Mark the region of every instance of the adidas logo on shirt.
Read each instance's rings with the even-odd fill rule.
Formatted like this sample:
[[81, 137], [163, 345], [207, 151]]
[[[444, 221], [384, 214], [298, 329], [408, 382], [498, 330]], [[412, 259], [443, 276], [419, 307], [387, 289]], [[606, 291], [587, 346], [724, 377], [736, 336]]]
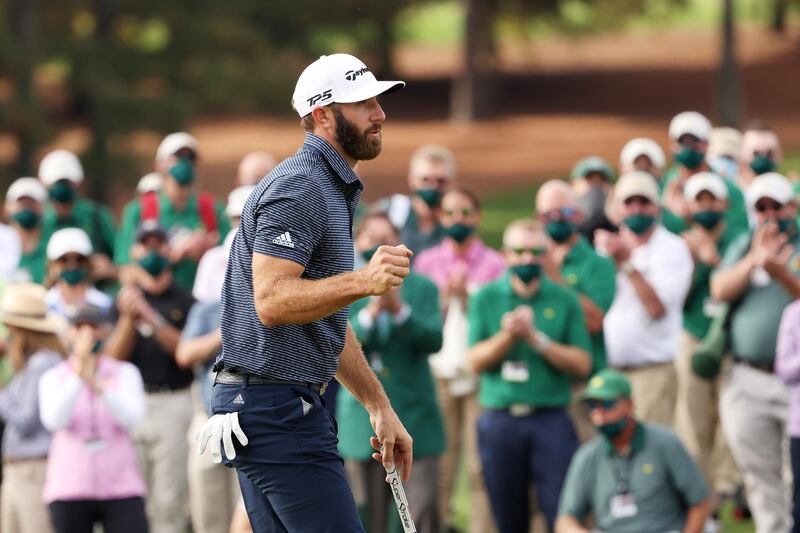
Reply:
[[234, 399], [232, 402], [232, 403], [237, 404], [243, 404], [245, 403], [243, 397], [239, 393]]
[[277, 237], [272, 241], [274, 244], [290, 248], [294, 248], [295, 246], [288, 231]]

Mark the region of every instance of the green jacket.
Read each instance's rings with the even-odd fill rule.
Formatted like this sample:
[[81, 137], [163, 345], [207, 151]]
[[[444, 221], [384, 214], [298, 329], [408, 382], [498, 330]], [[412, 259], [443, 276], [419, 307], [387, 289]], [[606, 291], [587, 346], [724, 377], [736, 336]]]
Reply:
[[[402, 301], [410, 307], [410, 315], [399, 325], [388, 314], [371, 324], [363, 324], [358, 314], [369, 302], [368, 297], [350, 305], [350, 323], [402, 423], [414, 439], [414, 457], [439, 456], [445, 449], [444, 427], [428, 362], [428, 356], [442, 347], [442, 320], [440, 312], [437, 287], [428, 279], [412, 272], [405, 280], [400, 290]], [[344, 458], [356, 460], [369, 460], [373, 451], [368, 440], [374, 433], [366, 409], [345, 389], [341, 387], [337, 399], [337, 413], [339, 449]]]
[[61, 229], [75, 227], [84, 230], [90, 238], [95, 253], [101, 253], [110, 257], [114, 256], [115, 235], [116, 231], [110, 210], [106, 206], [85, 198], [77, 198], [74, 203], [70, 215], [64, 218], [59, 218], [51, 204], [45, 204], [42, 221], [42, 240], [45, 246], [52, 234]]

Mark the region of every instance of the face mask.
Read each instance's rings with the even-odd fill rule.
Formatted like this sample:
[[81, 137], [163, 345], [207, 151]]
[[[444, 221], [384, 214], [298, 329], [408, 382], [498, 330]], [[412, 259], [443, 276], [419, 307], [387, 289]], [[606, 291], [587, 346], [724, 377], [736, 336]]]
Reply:
[[623, 221], [624, 225], [628, 227], [631, 231], [637, 235], [641, 235], [647, 232], [653, 225], [655, 221], [655, 217], [648, 215], [639, 213], [626, 217]]
[[731, 181], [735, 181], [738, 174], [738, 163], [732, 159], [724, 156], [720, 156], [709, 162], [709, 165], [714, 173], [718, 174], [718, 175]]
[[795, 227], [794, 219], [788, 218], [780, 218], [776, 220], [778, 228], [781, 233], [788, 233], [791, 229]]
[[102, 341], [98, 339], [99, 340], [96, 340], [92, 347], [92, 353], [95, 354], [99, 353], [102, 347]]
[[435, 207], [438, 203], [442, 195], [441, 191], [437, 189], [419, 189], [414, 192], [418, 196], [431, 208]]
[[161, 274], [169, 265], [168, 259], [155, 251], [151, 251], [137, 262], [148, 274], [155, 277]]
[[678, 163], [690, 170], [698, 168], [703, 162], [705, 157], [704, 153], [696, 151], [688, 147], [684, 147], [674, 156]]
[[475, 231], [475, 226], [466, 225], [461, 223], [457, 223], [444, 228], [444, 233], [455, 241], [460, 244], [467, 240]]
[[539, 264], [527, 263], [525, 264], [514, 265], [510, 267], [510, 271], [526, 285], [541, 275], [541, 265]]
[[58, 181], [49, 189], [48, 194], [53, 201], [59, 203], [71, 203], [75, 198], [76, 192], [74, 187], [69, 180], [62, 179]]
[[615, 422], [600, 425], [596, 427], [598, 431], [608, 439], [612, 439], [616, 437], [626, 428], [628, 424], [628, 418], [624, 418], [620, 420]]
[[546, 231], [551, 238], [557, 243], [562, 243], [568, 240], [574, 233], [576, 229], [576, 225], [571, 222], [562, 220], [558, 220], [547, 223], [545, 226]]
[[38, 225], [40, 219], [40, 215], [36, 212], [30, 209], [26, 209], [19, 211], [12, 216], [12, 219], [17, 223], [24, 229], [30, 229]]
[[717, 211], [706, 210], [695, 213], [692, 216], [693, 220], [706, 229], [711, 229], [718, 225], [718, 224], [722, 219], [725, 213]]
[[86, 269], [82, 268], [73, 268], [61, 271], [60, 275], [61, 279], [65, 281], [69, 286], [75, 286], [85, 281], [88, 277], [88, 273]]
[[763, 155], [758, 154], [754, 158], [750, 163], [750, 167], [755, 174], [759, 175], [773, 171], [777, 165], [770, 157]]
[[185, 187], [190, 185], [194, 182], [195, 176], [195, 170], [193, 165], [189, 159], [181, 158], [174, 166], [169, 169], [170, 174], [180, 186]]
[[374, 246], [361, 252], [363, 259], [368, 263], [377, 251], [379, 247], [380, 246]]

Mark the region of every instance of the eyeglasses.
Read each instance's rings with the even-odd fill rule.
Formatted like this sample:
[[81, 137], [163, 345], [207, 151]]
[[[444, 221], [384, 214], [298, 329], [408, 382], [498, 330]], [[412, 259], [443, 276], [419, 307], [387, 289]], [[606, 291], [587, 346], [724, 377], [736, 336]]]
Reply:
[[755, 210], [761, 213], [769, 211], [779, 211], [783, 208], [783, 204], [767, 199], [763, 199], [758, 201], [755, 205]]
[[577, 209], [570, 206], [566, 206], [558, 209], [554, 209], [542, 212], [538, 216], [541, 221], [545, 223], [560, 220], [573, 220], [577, 214]]
[[648, 206], [653, 203], [650, 199], [643, 196], [633, 196], [626, 199], [622, 202], [627, 206], [636, 205], [644, 206]]
[[546, 253], [546, 248], [540, 247], [527, 248], [523, 247], [516, 247], [509, 249], [512, 253], [518, 256], [521, 256], [527, 253], [537, 257], [542, 255]]
[[472, 216], [476, 210], [467, 208], [466, 209], [456, 210], [443, 210], [444, 214], [450, 217], [456, 216], [458, 214], [465, 218]]
[[589, 400], [584, 402], [585, 407], [589, 412], [599, 409], [608, 410], [613, 408], [616, 404], [618, 400], [614, 399], [612, 400]]

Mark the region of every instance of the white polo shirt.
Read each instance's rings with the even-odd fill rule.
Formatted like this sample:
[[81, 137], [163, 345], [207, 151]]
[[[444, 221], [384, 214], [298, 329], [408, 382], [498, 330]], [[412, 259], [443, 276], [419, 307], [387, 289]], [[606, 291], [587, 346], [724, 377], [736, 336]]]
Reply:
[[21, 242], [17, 233], [12, 227], [4, 224], [0, 224], [0, 249], [3, 253], [0, 253], [0, 279], [8, 281], [12, 280], [17, 269], [21, 258], [22, 250]]
[[659, 319], [651, 318], [636, 292], [627, 274], [618, 271], [616, 279], [616, 293], [611, 307], [605, 316], [603, 323], [608, 365], [614, 367], [640, 367], [672, 361], [678, 349], [679, 336], [682, 328], [682, 309], [691, 284], [693, 272], [693, 261], [688, 247], [683, 239], [659, 225], [648, 242], [632, 251], [630, 261], [651, 285], [667, 312]]

